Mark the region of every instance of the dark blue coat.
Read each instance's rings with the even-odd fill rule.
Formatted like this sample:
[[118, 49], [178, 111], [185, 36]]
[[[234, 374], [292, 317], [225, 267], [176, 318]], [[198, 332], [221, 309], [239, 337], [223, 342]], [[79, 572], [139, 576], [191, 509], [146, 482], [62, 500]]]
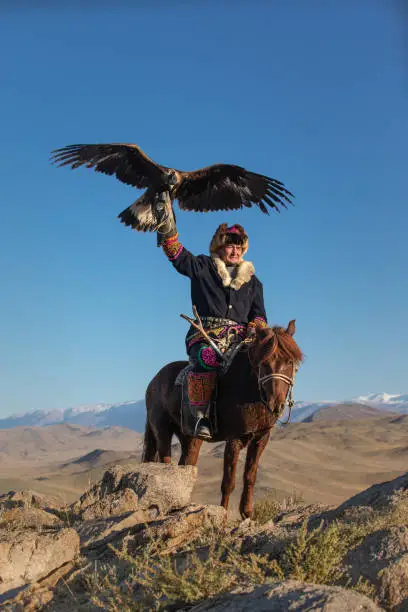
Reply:
[[192, 304], [196, 306], [198, 313], [201, 317], [215, 317], [232, 320], [240, 324], [246, 325], [251, 322], [265, 324], [267, 320], [264, 303], [263, 292], [263, 285], [255, 275], [255, 271], [251, 262], [245, 261], [238, 265], [238, 270], [236, 275], [232, 280], [225, 264], [220, 258], [203, 255], [193, 256], [178, 240], [177, 235], [163, 243], [163, 249], [177, 271], [191, 279], [191, 294]]

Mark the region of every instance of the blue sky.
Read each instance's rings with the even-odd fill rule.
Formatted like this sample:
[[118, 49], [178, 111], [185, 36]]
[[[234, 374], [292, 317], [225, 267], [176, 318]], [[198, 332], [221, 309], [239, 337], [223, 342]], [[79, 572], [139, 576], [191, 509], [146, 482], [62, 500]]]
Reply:
[[193, 253], [207, 252], [210, 239], [219, 222], [243, 223], [250, 237], [248, 255], [263, 283], [269, 322], [284, 325], [293, 317], [298, 321], [296, 338], [307, 358], [299, 373], [295, 393], [297, 400], [342, 399], [373, 391], [407, 392], [407, 147], [407, 16], [397, 1], [323, 2], [210, 2], [202, 6], [184, 2], [140, 4], [138, 9], [121, 2], [114, 8], [48, 8], [3, 10], [0, 26], [2, 93], [1, 98], [0, 266], [2, 293], [0, 304], [0, 416], [27, 410], [143, 398], [146, 385], [163, 364], [183, 357], [186, 325], [178, 313], [191, 313], [188, 279], [178, 275], [155, 244], [155, 236], [136, 234], [119, 223], [116, 215], [142, 193], [90, 170], [58, 169], [47, 162], [51, 149], [78, 142], [136, 142], [160, 163], [188, 170], [218, 162], [231, 162], [280, 179], [296, 194], [296, 208], [268, 217], [253, 209], [231, 213], [178, 213], [179, 237]]

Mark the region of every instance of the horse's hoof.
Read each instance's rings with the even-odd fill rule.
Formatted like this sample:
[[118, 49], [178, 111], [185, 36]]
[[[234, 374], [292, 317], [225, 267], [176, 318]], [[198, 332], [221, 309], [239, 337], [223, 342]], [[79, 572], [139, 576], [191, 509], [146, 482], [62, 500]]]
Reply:
[[251, 519], [252, 515], [252, 511], [242, 511], [241, 509], [240, 513], [242, 520], [244, 520]]

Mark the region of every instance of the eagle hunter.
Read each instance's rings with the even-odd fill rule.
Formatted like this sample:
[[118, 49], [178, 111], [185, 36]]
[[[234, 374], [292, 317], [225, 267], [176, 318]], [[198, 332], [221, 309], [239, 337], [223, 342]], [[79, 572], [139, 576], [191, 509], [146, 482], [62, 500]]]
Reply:
[[287, 190], [281, 181], [249, 171], [241, 166], [229, 164], [216, 164], [193, 171], [183, 171], [161, 165], [153, 161], [137, 144], [115, 143], [105, 144], [79, 144], [67, 146], [51, 151], [51, 161], [59, 166], [70, 166], [74, 169], [84, 165], [104, 174], [113, 175], [122, 182], [140, 189], [146, 188], [144, 194], [117, 216], [127, 226], [140, 231], [155, 231], [172, 211], [173, 203], [177, 198], [180, 210], [202, 212], [239, 209], [256, 205], [264, 213], [269, 214], [268, 207], [280, 213], [280, 207], [287, 207], [287, 203], [292, 204], [293, 194]]

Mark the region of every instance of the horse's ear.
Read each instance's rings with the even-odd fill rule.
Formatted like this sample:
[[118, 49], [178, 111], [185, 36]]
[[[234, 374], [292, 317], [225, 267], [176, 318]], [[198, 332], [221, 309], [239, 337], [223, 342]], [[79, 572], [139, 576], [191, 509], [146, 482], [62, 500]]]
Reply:
[[295, 334], [296, 328], [296, 324], [295, 326], [296, 320], [291, 320], [289, 323], [287, 328], [286, 331], [289, 335], [293, 336]]

